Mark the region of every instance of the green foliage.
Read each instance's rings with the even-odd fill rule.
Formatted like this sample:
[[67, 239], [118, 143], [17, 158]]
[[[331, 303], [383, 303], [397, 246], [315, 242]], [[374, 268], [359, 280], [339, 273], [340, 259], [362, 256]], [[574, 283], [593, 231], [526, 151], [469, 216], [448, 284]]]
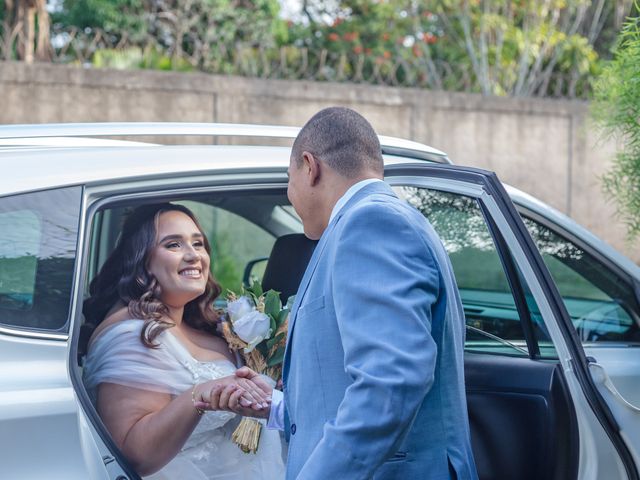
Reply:
[[234, 256], [228, 252], [233, 252], [232, 241], [229, 236], [224, 234], [213, 235], [210, 239], [213, 249], [211, 257], [212, 266], [212, 270], [214, 277], [222, 287], [224, 292], [228, 290], [237, 292], [242, 290], [242, 272]]
[[622, 13], [629, 11], [629, 0], [422, 0], [335, 0], [331, 2], [308, 0], [303, 1], [306, 20], [294, 22], [281, 20], [279, 0], [62, 0], [62, 10], [53, 16], [58, 29], [73, 27], [84, 29], [76, 39], [77, 49], [71, 48], [84, 63], [88, 57], [97, 67], [187, 70], [195, 69], [220, 74], [376, 83], [481, 92], [486, 95], [534, 96], [552, 94], [556, 96], [584, 97], [589, 94], [589, 79], [599, 73], [601, 56], [607, 56]]
[[593, 107], [593, 114], [604, 134], [622, 142], [622, 147], [617, 154], [611, 168], [603, 177], [603, 183], [606, 194], [616, 200], [618, 214], [626, 225], [629, 239], [637, 238], [640, 234], [640, 15], [628, 19], [619, 37], [614, 59], [606, 66], [594, 86], [595, 100]]
[[64, 0], [62, 4], [62, 10], [53, 15], [53, 21], [65, 25], [83, 28], [99, 28], [111, 32], [121, 34], [125, 32], [130, 36], [135, 37], [143, 34], [146, 30], [144, 15], [146, 6], [144, 0]]
[[162, 70], [191, 71], [196, 68], [183, 58], [172, 58], [157, 48], [143, 49], [136, 47], [129, 48], [120, 50], [116, 49], [100, 49], [95, 52], [92, 62], [94, 67], [99, 68], [130, 69], [145, 69]]

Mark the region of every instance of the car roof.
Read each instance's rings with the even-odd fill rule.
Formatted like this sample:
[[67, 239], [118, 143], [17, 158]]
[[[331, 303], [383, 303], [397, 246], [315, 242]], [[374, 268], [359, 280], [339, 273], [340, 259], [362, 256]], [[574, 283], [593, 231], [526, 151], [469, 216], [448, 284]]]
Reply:
[[[173, 145], [106, 139], [101, 137], [113, 136], [166, 138], [185, 137], [242, 137], [254, 142], [256, 138], [294, 139], [300, 129], [293, 127], [227, 124], [183, 123], [92, 123], [78, 124], [9, 125], [0, 127], [0, 162], [7, 173], [0, 178], [0, 195], [5, 195], [57, 187], [82, 184], [157, 178], [202, 173], [219, 170], [257, 171], [269, 168], [288, 168], [290, 148], [279, 146], [205, 145]], [[380, 140], [386, 162], [423, 160], [441, 163], [451, 163], [446, 154], [423, 144], [396, 138], [381, 136]], [[395, 161], [389, 160], [390, 155], [398, 157]]]
[[[95, 137], [118, 136], [188, 137], [198, 136], [211, 137], [240, 137], [294, 139], [300, 131], [300, 127], [242, 124], [153, 122], [122, 122], [118, 123], [88, 123], [9, 125], [0, 126], [0, 151], [8, 147], [59, 146], [65, 147], [88, 146], [124, 146], [125, 142], [119, 140], [101, 140]], [[451, 163], [444, 152], [424, 144], [395, 137], [379, 135], [383, 153], [401, 153], [410, 157], [444, 163]], [[136, 144], [140, 146], [149, 145], [139, 142], [126, 142], [130, 146]]]

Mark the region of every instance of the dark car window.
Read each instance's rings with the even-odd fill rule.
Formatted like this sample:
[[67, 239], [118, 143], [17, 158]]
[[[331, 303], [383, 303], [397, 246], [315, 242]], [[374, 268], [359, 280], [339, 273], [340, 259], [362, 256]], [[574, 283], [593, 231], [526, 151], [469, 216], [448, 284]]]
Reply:
[[586, 343], [599, 341], [636, 342], [640, 341], [640, 334], [636, 320], [640, 317], [640, 310], [635, 295], [633, 285], [575, 243], [553, 231], [541, 223], [530, 218], [523, 217], [524, 222], [541, 254], [557, 286], [562, 298], [582, 341]]
[[56, 331], [65, 330], [69, 311], [76, 251], [81, 197], [81, 187], [73, 187], [0, 198], [0, 286], [0, 324], [29, 329]]
[[[454, 271], [464, 309], [467, 325], [466, 350], [513, 355], [529, 356], [522, 323], [514, 295], [499, 254], [479, 204], [475, 199], [457, 194], [416, 187], [396, 187], [396, 192], [409, 203], [421, 211], [430, 222], [440, 237], [449, 255]], [[528, 313], [530, 320], [534, 318], [533, 311]], [[523, 308], [531, 310], [531, 306], [525, 303]]]

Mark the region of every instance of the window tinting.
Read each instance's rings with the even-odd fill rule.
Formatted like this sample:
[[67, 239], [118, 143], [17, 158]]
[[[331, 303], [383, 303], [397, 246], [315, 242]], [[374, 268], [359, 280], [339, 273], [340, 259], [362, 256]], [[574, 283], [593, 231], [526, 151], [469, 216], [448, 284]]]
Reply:
[[640, 341], [640, 334], [636, 320], [639, 316], [640, 311], [632, 285], [627, 281], [583, 249], [535, 220], [523, 218], [524, 222], [541, 254], [563, 299], [565, 306], [580, 337], [583, 342], [609, 341], [636, 342]]
[[30, 329], [61, 331], [67, 325], [76, 252], [81, 192], [80, 186], [0, 198], [0, 296], [0, 324]]
[[475, 199], [452, 193], [413, 187], [395, 188], [399, 196], [418, 209], [430, 222], [440, 237], [449, 255], [455, 274], [465, 314], [467, 327], [466, 346], [467, 351], [524, 356], [528, 355], [522, 323], [510, 285], [494, 242], [480, 207]]

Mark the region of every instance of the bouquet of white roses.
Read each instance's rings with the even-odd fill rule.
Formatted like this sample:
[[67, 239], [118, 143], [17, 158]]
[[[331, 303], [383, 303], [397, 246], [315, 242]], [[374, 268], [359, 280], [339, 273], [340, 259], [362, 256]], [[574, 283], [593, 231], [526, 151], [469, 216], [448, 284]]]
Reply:
[[[243, 294], [239, 297], [233, 292], [228, 292], [226, 317], [221, 324], [223, 336], [231, 349], [240, 353], [247, 366], [258, 373], [268, 376], [275, 382], [281, 378], [288, 326], [288, 315], [293, 297], [289, 299], [287, 305], [283, 308], [278, 291], [270, 290], [264, 293], [259, 283], [255, 282], [249, 288], [245, 288]], [[244, 418], [232, 435], [232, 440], [246, 453], [257, 451], [262, 425], [254, 419]]]

